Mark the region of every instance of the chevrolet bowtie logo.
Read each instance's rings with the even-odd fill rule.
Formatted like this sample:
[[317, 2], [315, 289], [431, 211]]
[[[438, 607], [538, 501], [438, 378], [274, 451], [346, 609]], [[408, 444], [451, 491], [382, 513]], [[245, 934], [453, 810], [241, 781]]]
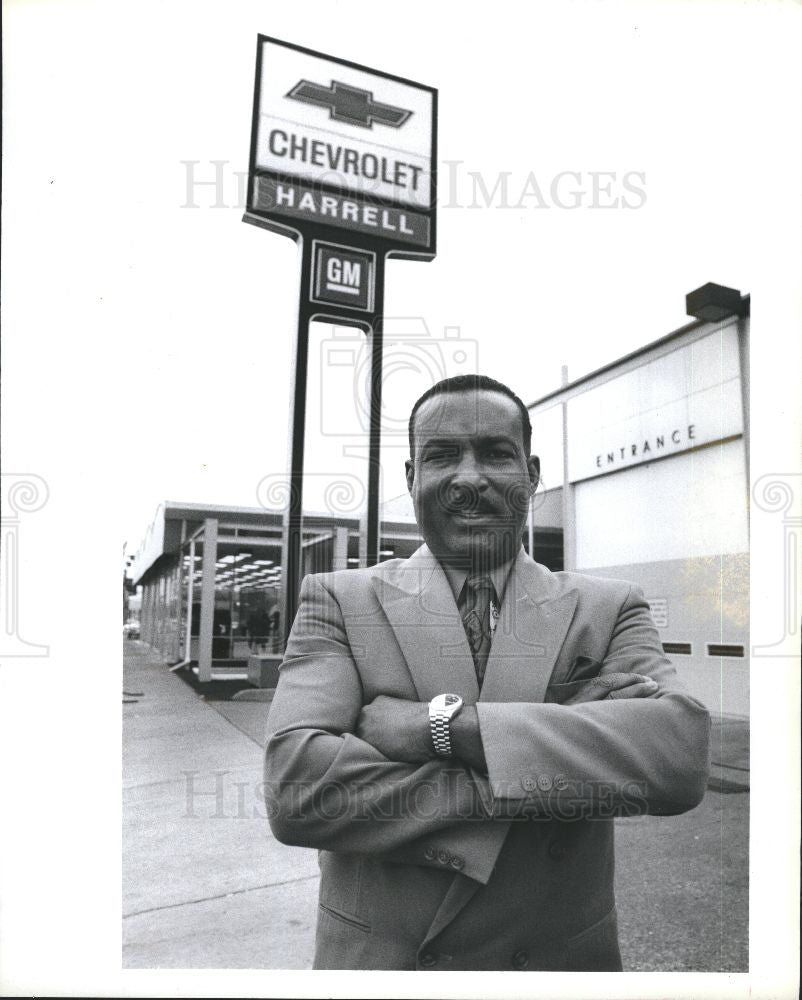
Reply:
[[329, 109], [331, 119], [353, 125], [371, 129], [374, 122], [396, 128], [404, 124], [411, 115], [411, 111], [373, 101], [373, 92], [352, 87], [339, 81], [332, 81], [328, 87], [305, 80], [302, 80], [287, 93], [287, 97]]

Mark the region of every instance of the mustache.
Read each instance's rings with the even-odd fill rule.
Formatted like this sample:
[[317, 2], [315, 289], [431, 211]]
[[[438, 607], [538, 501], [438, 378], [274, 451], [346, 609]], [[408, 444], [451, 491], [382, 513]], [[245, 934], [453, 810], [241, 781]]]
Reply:
[[498, 506], [490, 502], [488, 498], [482, 495], [478, 489], [466, 484], [450, 485], [441, 490], [439, 498], [441, 506], [449, 513], [467, 513], [486, 514], [490, 515], [499, 513]]
[[529, 504], [530, 492], [524, 484], [514, 483], [505, 489], [503, 497], [490, 497], [470, 484], [449, 485], [440, 490], [438, 498], [441, 508], [451, 514], [473, 514], [508, 518], [526, 512]]
[[445, 511], [452, 514], [467, 514], [483, 516], [493, 516], [500, 517], [509, 516], [509, 511], [495, 506], [491, 506], [487, 504], [477, 504], [477, 505], [456, 502], [443, 504]]

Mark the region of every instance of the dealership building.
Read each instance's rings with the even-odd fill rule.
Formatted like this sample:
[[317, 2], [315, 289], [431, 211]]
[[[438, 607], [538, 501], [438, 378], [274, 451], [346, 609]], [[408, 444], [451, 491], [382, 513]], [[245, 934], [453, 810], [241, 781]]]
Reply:
[[[749, 299], [734, 290], [708, 284], [686, 297], [693, 321], [666, 336], [575, 381], [530, 404], [534, 450], [541, 458], [542, 479], [523, 539], [527, 551], [552, 570], [565, 569], [635, 581], [643, 588], [664, 648], [688, 689], [714, 712], [732, 716], [748, 715], [749, 497], [748, 404]], [[282, 511], [168, 502], [161, 504], [128, 573], [141, 590], [141, 637], [170, 664], [184, 664], [204, 682], [226, 677], [247, 677], [256, 685], [274, 682], [280, 647], [277, 608], [281, 591]], [[359, 519], [312, 513], [304, 517], [303, 573], [364, 565], [363, 527]], [[421, 542], [408, 499], [404, 496], [384, 505], [381, 529], [381, 560], [409, 556]]]
[[708, 285], [687, 296], [687, 308], [694, 321], [631, 354], [566, 385], [530, 405], [534, 450], [540, 456], [544, 489], [535, 522], [562, 532], [564, 567], [588, 574], [634, 580], [645, 591], [663, 646], [689, 690], [715, 712], [737, 716], [748, 715], [749, 500], [748, 393], [749, 298], [722, 286]]
[[[282, 511], [260, 508], [162, 502], [130, 566], [129, 575], [141, 592], [140, 637], [168, 662], [192, 668], [201, 683], [217, 680], [248, 678], [258, 685], [275, 678], [275, 667], [281, 656], [278, 622], [282, 577]], [[303, 524], [302, 574], [364, 566], [365, 536], [360, 518], [306, 513]], [[380, 561], [410, 556], [422, 543], [407, 495], [385, 504], [381, 528]], [[560, 528], [548, 526], [531, 530], [524, 539], [552, 569], [561, 569], [562, 545]]]

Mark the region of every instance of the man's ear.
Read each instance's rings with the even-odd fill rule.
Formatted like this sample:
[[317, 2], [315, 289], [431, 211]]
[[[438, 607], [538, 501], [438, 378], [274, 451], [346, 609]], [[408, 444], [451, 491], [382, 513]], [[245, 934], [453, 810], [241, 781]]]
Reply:
[[405, 462], [405, 472], [408, 491], [411, 495], [414, 481], [414, 463], [412, 459], [407, 459]]
[[529, 475], [532, 495], [536, 491], [540, 478], [540, 466], [539, 457], [535, 455], [530, 455], [527, 459], [527, 466]]

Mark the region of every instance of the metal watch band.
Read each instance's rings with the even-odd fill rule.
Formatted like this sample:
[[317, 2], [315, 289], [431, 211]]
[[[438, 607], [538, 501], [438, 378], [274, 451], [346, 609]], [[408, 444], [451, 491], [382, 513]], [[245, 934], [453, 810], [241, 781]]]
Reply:
[[450, 734], [450, 720], [452, 712], [450, 709], [438, 709], [430, 709], [430, 726], [434, 748], [437, 755], [445, 757], [450, 757], [452, 753]]

